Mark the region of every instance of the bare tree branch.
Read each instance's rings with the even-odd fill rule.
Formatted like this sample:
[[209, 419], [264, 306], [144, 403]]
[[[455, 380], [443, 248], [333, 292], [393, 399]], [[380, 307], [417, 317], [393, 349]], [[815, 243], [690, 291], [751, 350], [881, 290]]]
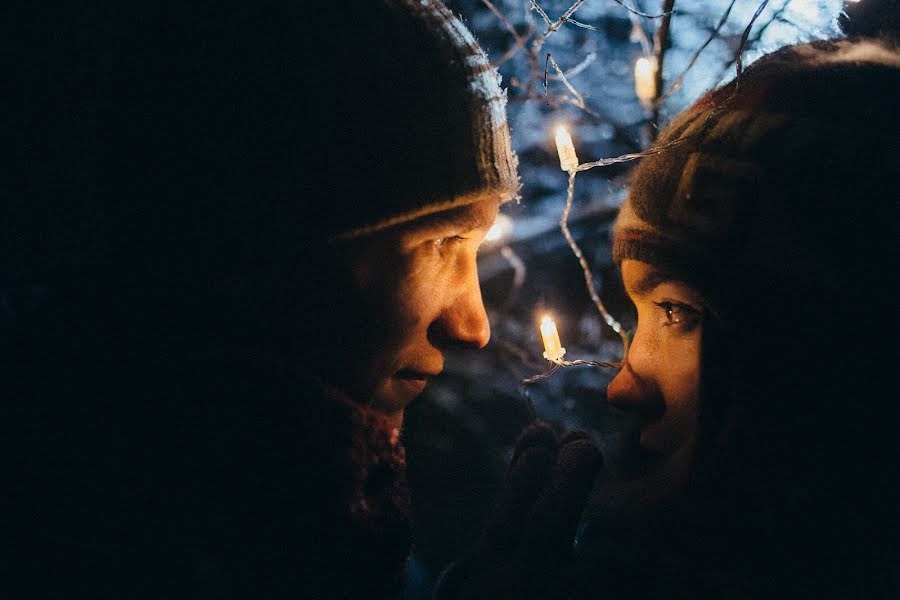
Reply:
[[736, 58], [736, 72], [735, 91], [737, 91], [740, 81], [742, 70], [742, 57], [745, 46], [751, 30], [752, 30], [753, 24], [767, 5], [769, 0], [763, 0], [758, 7], [744, 31]]
[[599, 117], [599, 115], [588, 107], [583, 97], [569, 82], [564, 73], [552, 57], [551, 53], [547, 53], [545, 62], [544, 81], [544, 87], [545, 95], [547, 92], [547, 83], [548, 79], [547, 70], [547, 64], [551, 65], [557, 73], [557, 77], [567, 88], [574, 98], [574, 104], [592, 116]]
[[643, 26], [643, 23], [638, 13], [629, 11], [628, 16], [632, 23], [632, 35], [637, 31], [644, 54], [649, 55], [652, 51], [652, 45]]
[[513, 37], [517, 44], [525, 45], [526, 39], [522, 38], [508, 20], [494, 5], [490, 0], [480, 0], [501, 22], [506, 29]]
[[664, 0], [663, 5], [663, 13], [665, 13], [654, 36], [654, 47], [656, 63], [656, 71], [654, 75], [655, 83], [655, 92], [656, 98], [654, 98], [651, 120], [651, 136], [655, 138], [659, 116], [659, 108], [658, 99], [661, 93], [663, 85], [663, 70], [665, 54], [669, 39], [669, 31], [675, 0]]
[[548, 27], [553, 27], [552, 22], [548, 16], [541, 7], [537, 4], [536, 0], [531, 0], [532, 9], [539, 13], [546, 23]]
[[[792, 0], [785, 0], [781, 7], [774, 13], [771, 19], [756, 29], [756, 31], [751, 38], [749, 38], [745, 45], [745, 49], [754, 45], [760, 41], [767, 28], [774, 22], [778, 22], [786, 11]], [[729, 70], [736, 64], [736, 55], [723, 65], [718, 78], [720, 80], [724, 78]]]
[[569, 23], [578, 27], [586, 29], [593, 31], [598, 31], [597, 27], [580, 22], [570, 18], [570, 19], [565, 20]]
[[728, 17], [736, 0], [731, 1], [723, 14], [714, 30], [711, 34], [698, 50], [693, 54], [687, 65], [674, 81], [667, 91], [656, 100], [657, 105], [659, 105], [672, 95], [682, 84], [687, 73], [693, 66], [705, 48], [718, 36]]
[[500, 20], [504, 27], [514, 38], [514, 43], [501, 57], [494, 65], [499, 66], [511, 59], [518, 51], [527, 45], [528, 39], [533, 33], [533, 24], [529, 21], [530, 26], [528, 33], [524, 36], [519, 34], [502, 12], [489, 0], [481, 0], [484, 5]]
[[590, 52], [579, 64], [565, 72], [565, 77], [573, 77], [579, 74], [586, 68], [596, 60], [597, 56], [596, 52]]
[[627, 10], [634, 15], [650, 19], [654, 19], [663, 17], [671, 14], [671, 12], [665, 12], [655, 15], [650, 14], [642, 12], [625, 4], [623, 0], [613, 0], [618, 4]]
[[547, 20], [549, 25], [547, 30], [533, 42], [533, 46], [536, 50], [540, 49], [546, 38], [563, 26], [568, 19], [578, 10], [585, 0], [576, 0], [574, 4], [567, 9], [563, 15], [554, 23], [550, 24], [546, 14], [543, 10], [539, 8], [535, 0], [531, 0], [534, 7], [539, 10], [542, 16]]

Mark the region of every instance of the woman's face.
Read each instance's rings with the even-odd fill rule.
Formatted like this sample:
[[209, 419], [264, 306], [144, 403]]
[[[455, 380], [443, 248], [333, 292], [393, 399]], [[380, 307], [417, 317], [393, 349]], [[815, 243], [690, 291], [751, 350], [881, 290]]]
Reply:
[[688, 468], [696, 436], [698, 417], [703, 304], [698, 293], [686, 284], [666, 277], [649, 264], [631, 259], [623, 261], [621, 266], [625, 290], [637, 310], [637, 327], [623, 368], [608, 386], [608, 403], [635, 416], [637, 430], [635, 436], [640, 451], [650, 467], [670, 483], [681, 481]]

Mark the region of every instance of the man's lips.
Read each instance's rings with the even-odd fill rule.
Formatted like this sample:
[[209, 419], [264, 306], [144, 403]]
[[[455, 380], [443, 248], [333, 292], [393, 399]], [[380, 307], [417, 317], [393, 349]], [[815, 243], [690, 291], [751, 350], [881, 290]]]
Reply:
[[432, 373], [410, 369], [402, 369], [395, 374], [396, 379], [398, 379], [402, 385], [417, 395], [422, 392], [431, 378], [435, 377], [439, 373]]
[[402, 369], [396, 372], [396, 377], [403, 379], [417, 379], [428, 380], [438, 375], [440, 371], [434, 372], [423, 371], [412, 369]]

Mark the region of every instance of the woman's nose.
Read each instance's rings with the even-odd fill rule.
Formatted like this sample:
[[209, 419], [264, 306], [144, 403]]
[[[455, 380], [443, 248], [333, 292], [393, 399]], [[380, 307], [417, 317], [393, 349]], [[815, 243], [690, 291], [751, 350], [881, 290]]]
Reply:
[[627, 359], [625, 365], [607, 387], [607, 399], [608, 403], [622, 410], [640, 413], [643, 418], [650, 420], [657, 418], [664, 412], [665, 405], [661, 395], [652, 382], [636, 374]]

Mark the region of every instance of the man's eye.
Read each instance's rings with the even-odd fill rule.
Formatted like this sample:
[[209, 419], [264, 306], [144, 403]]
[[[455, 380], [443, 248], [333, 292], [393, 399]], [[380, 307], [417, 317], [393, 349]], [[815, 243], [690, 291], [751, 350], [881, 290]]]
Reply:
[[688, 331], [701, 322], [701, 311], [689, 305], [670, 301], [653, 302], [665, 314], [665, 326], [674, 326]]
[[434, 240], [434, 245], [439, 248], [451, 246], [460, 243], [468, 238], [456, 235], [454, 236], [450, 236]]

